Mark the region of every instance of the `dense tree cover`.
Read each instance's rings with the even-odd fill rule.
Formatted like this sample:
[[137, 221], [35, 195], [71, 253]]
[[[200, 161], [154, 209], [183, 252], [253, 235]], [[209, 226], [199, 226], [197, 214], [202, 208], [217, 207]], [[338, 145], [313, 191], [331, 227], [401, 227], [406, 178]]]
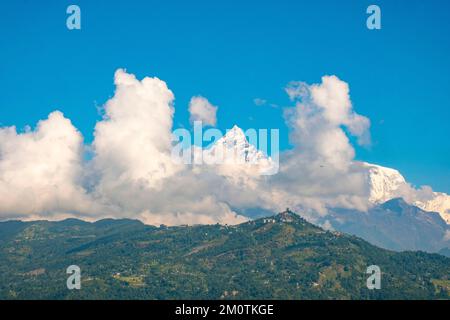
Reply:
[[[271, 220], [261, 219], [236, 226], [151, 227], [134, 220], [102, 220], [93, 224], [73, 219], [56, 222], [0, 222], [0, 299], [449, 299], [450, 259], [440, 255], [420, 252], [408, 252], [398, 253], [378, 248], [356, 237], [322, 230], [292, 213], [275, 215]], [[81, 268], [82, 290], [68, 290], [66, 286], [66, 267], [75, 264]], [[382, 270], [381, 290], [369, 290], [366, 286], [366, 267], [377, 264]]]

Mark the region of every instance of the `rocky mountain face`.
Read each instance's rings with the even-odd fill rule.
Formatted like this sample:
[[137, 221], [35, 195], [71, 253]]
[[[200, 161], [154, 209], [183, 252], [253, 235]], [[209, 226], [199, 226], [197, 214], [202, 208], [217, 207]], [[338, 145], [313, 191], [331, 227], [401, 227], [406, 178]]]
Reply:
[[322, 219], [321, 223], [325, 223], [340, 231], [356, 235], [378, 246], [389, 249], [398, 251], [409, 250], [420, 250], [430, 252], [438, 252], [446, 248], [450, 248], [450, 229], [448, 225], [437, 213], [431, 212], [427, 212], [417, 207], [407, 204], [404, 200], [397, 198], [375, 206], [366, 212], [348, 209], [331, 209], [328, 215]]

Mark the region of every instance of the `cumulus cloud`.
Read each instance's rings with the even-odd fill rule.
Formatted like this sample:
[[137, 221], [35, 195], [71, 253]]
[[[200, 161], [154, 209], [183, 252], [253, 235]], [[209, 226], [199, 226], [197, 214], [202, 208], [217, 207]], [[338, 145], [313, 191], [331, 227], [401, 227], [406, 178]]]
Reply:
[[201, 96], [195, 96], [191, 98], [189, 105], [190, 118], [191, 124], [195, 121], [202, 121], [203, 125], [215, 126], [217, 121], [216, 115], [218, 107], [213, 105], [205, 98]]
[[154, 187], [164, 178], [175, 173], [177, 169], [170, 159], [172, 121], [174, 110], [172, 105], [174, 97], [173, 93], [169, 90], [165, 82], [155, 78], [146, 77], [141, 81], [137, 80], [134, 75], [127, 73], [120, 68], [115, 74], [115, 81], [116, 89], [114, 97], [107, 102], [104, 107], [105, 114], [103, 120], [96, 124], [94, 135], [93, 149], [95, 154], [94, 163], [95, 168], [100, 177], [98, 189], [102, 192], [111, 191], [116, 188], [121, 189], [129, 183], [138, 183], [144, 187]]
[[[82, 136], [71, 123], [59, 112], [51, 113], [49, 118], [40, 122], [35, 130], [17, 134], [15, 127], [0, 129], [0, 196], [3, 200], [0, 204], [0, 219], [20, 218], [25, 220], [36, 219], [48, 219], [55, 220], [71, 217], [93, 220], [109, 217], [122, 217], [137, 218], [152, 224], [184, 224], [213, 223], [234, 224], [246, 221], [244, 217], [235, 213], [219, 194], [226, 194], [226, 191], [211, 192], [211, 186], [222, 186], [223, 190], [232, 187], [225, 187], [227, 178], [213, 174], [213, 170], [199, 171], [194, 167], [177, 164], [171, 158], [174, 96], [163, 80], [148, 77], [140, 80], [120, 68], [115, 74], [114, 81], [116, 86], [115, 95], [103, 106], [104, 116], [95, 126], [94, 140], [91, 146], [84, 146]], [[84, 153], [87, 148], [93, 154], [85, 161]]]
[[[354, 112], [350, 98], [348, 84], [335, 76], [323, 76], [321, 84], [308, 85], [302, 82], [292, 82], [287, 86], [286, 91], [291, 100], [298, 102], [297, 108], [293, 113], [295, 117], [290, 119], [292, 125], [300, 130], [297, 132], [302, 135], [311, 128], [305, 126], [308, 124], [313, 124], [320, 123], [321, 127], [328, 129], [346, 127], [352, 135], [356, 136], [360, 144], [370, 144], [370, 133], [369, 131], [370, 123], [369, 119]], [[332, 133], [327, 129], [327, 135], [334, 135], [338, 140], [340, 135], [341, 140], [345, 134], [342, 130]], [[292, 124], [292, 120], [298, 122]]]
[[369, 135], [368, 130], [371, 123], [368, 119], [354, 112], [350, 99], [348, 84], [334, 76], [324, 76], [321, 83], [309, 85], [301, 82], [291, 82], [285, 90], [296, 106], [285, 109], [286, 120], [291, 131], [290, 138], [294, 146], [293, 150], [284, 154], [280, 166], [282, 172], [273, 181], [281, 190], [280, 195], [284, 202], [290, 202], [292, 207], [301, 205], [320, 213], [325, 213], [327, 207], [352, 207], [362, 209], [367, 207], [367, 196], [369, 189], [367, 182], [367, 170], [355, 164], [354, 160], [355, 152], [344, 130], [345, 126], [349, 132], [362, 140]]
[[83, 143], [81, 135], [68, 119], [58, 110], [49, 115], [48, 119], [40, 121], [34, 131], [30, 130], [23, 133], [18, 133], [15, 127], [0, 128], [0, 199], [0, 213], [2, 218], [25, 218], [45, 216], [60, 218], [70, 214], [77, 214], [87, 218], [97, 207], [90, 201], [82, 184], [83, 175], [82, 164]]
[[[119, 68], [114, 75], [115, 95], [105, 103], [103, 118], [95, 125], [93, 145], [84, 146], [82, 136], [62, 113], [54, 112], [33, 130], [18, 134], [14, 127], [0, 129], [0, 213], [2, 219], [17, 217], [25, 219], [42, 218], [55, 219], [71, 216], [94, 220], [106, 217], [122, 217], [137, 218], [149, 224], [193, 224], [212, 223], [235, 224], [248, 219], [238, 213], [256, 207], [277, 211], [290, 207], [300, 211], [314, 221], [314, 216], [326, 214], [329, 207], [344, 207], [364, 210], [368, 206], [369, 190], [366, 168], [354, 161], [355, 153], [347, 134], [355, 136], [361, 144], [370, 143], [370, 120], [355, 112], [351, 103], [348, 84], [334, 76], [325, 76], [318, 85], [291, 81], [286, 90], [294, 105], [285, 109], [285, 116], [294, 148], [280, 154], [280, 172], [272, 176], [261, 176], [255, 168], [240, 164], [223, 166], [207, 164], [201, 166], [177, 163], [171, 158], [174, 105], [174, 95], [165, 82], [157, 78], [147, 77], [141, 80]], [[215, 125], [217, 108], [200, 95], [191, 99], [189, 106], [191, 121], [201, 120], [206, 125]], [[83, 155], [87, 147], [93, 155], [87, 159]]]
[[419, 188], [415, 188], [410, 184], [406, 182], [400, 184], [398, 188], [392, 192], [394, 198], [403, 198], [407, 202], [412, 204], [417, 201], [422, 202], [426, 202], [433, 199], [435, 195], [431, 187], [429, 186], [423, 186]]
[[[171, 135], [174, 109], [173, 104], [174, 96], [165, 83], [157, 78], [145, 78], [140, 81], [123, 70], [118, 70], [115, 75], [116, 93], [105, 105], [105, 115], [103, 120], [97, 123], [95, 130], [95, 139], [93, 143], [94, 157], [93, 161], [94, 171], [98, 176], [98, 180], [95, 184], [94, 195], [103, 202], [112, 216], [138, 217], [146, 223], [187, 224], [220, 222], [229, 224], [241, 222], [244, 218], [236, 215], [226, 204], [215, 198], [210, 189], [207, 178], [196, 176], [191, 167], [175, 163], [171, 157]], [[194, 97], [190, 105], [191, 113], [202, 118], [195, 118], [210, 123], [215, 122], [215, 109], [204, 98]]]

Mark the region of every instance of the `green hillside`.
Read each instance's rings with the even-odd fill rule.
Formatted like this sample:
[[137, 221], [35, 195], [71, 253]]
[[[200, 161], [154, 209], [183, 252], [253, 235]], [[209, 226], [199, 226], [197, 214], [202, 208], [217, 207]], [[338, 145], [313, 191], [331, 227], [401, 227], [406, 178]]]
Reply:
[[[72, 219], [59, 222], [0, 222], [0, 299], [448, 299], [450, 287], [450, 259], [440, 255], [420, 252], [408, 252], [398, 253], [378, 248], [356, 237], [322, 230], [289, 211], [267, 219], [261, 219], [236, 226], [151, 227], [134, 220], [102, 220], [94, 224]], [[66, 286], [66, 268], [70, 265], [79, 265], [82, 276], [82, 290], [68, 290]], [[366, 267], [376, 264], [382, 269], [381, 290], [369, 290], [366, 286]]]

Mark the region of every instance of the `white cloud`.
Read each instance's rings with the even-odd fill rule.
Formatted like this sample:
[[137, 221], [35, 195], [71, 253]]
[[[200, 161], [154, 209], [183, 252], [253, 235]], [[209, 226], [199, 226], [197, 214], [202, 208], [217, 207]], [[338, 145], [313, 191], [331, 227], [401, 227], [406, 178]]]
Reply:
[[[283, 154], [281, 173], [269, 178], [260, 177], [255, 170], [240, 165], [214, 166], [192, 166], [176, 164], [171, 160], [171, 137], [174, 110], [173, 105], [174, 96], [164, 81], [157, 78], [137, 79], [120, 68], [115, 74], [116, 93], [104, 106], [105, 115], [95, 128], [95, 138], [91, 147], [93, 159], [83, 163], [83, 147], [81, 134], [58, 111], [40, 123], [36, 131], [18, 135], [12, 127], [1, 130], [1, 156], [2, 177], [0, 187], [4, 200], [0, 207], [4, 218], [12, 213], [30, 218], [54, 218], [72, 216], [93, 218], [112, 217], [137, 217], [148, 223], [185, 224], [220, 222], [231, 224], [245, 221], [232, 208], [244, 209], [259, 206], [273, 210], [301, 205], [324, 213], [327, 205], [362, 205], [358, 193], [363, 191], [361, 173], [350, 166], [354, 152], [340, 126], [353, 124], [352, 117], [359, 116], [352, 112], [348, 96], [348, 87], [336, 78], [325, 78], [322, 85], [302, 86], [302, 102], [298, 101], [299, 94], [290, 94], [298, 102], [288, 115], [296, 147], [294, 151]], [[190, 104], [191, 118], [211, 125], [216, 124], [216, 108], [203, 97], [193, 97]], [[360, 130], [357, 135], [362, 135], [364, 130]], [[335, 184], [338, 180], [344, 183]]]
[[252, 100], [256, 106], [268, 106], [272, 108], [279, 108], [279, 105], [272, 103], [271, 103], [265, 99], [258, 98], [256, 98]]
[[175, 173], [177, 169], [172, 162], [170, 157], [172, 121], [174, 110], [172, 105], [174, 97], [173, 93], [168, 89], [165, 82], [155, 78], [145, 78], [141, 81], [137, 80], [134, 75], [129, 74], [120, 68], [115, 74], [116, 91], [114, 96], [105, 105], [105, 115], [103, 120], [96, 124], [94, 136], [93, 149], [95, 154], [94, 163], [97, 172], [100, 176], [100, 188], [102, 192], [107, 188], [121, 188], [129, 183], [138, 183], [144, 186], [154, 186], [162, 179]]
[[[115, 75], [116, 93], [105, 105], [105, 118], [96, 125], [93, 147], [94, 152], [93, 167], [98, 178], [94, 185], [95, 197], [108, 207], [108, 213], [114, 216], [137, 217], [148, 223], [159, 224], [172, 224], [181, 223], [186, 224], [222, 222], [231, 224], [243, 221], [244, 217], [239, 217], [224, 203], [217, 199], [211, 191], [211, 186], [208, 175], [197, 175], [190, 166], [175, 164], [171, 157], [171, 141], [174, 95], [167, 87], [166, 83], [156, 78], [145, 78], [141, 81], [122, 70], [118, 70]], [[191, 102], [191, 109], [199, 118], [195, 119], [215, 123], [215, 107], [210, 106], [206, 99], [196, 96]]]
[[195, 96], [191, 98], [189, 105], [190, 118], [191, 124], [195, 121], [202, 121], [205, 126], [207, 125], [214, 126], [216, 125], [217, 121], [216, 115], [218, 107], [213, 105], [205, 98], [201, 96]]
[[[321, 84], [308, 85], [301, 82], [292, 82], [287, 86], [286, 91], [292, 101], [297, 101], [297, 109], [293, 113], [298, 117], [293, 120], [298, 122], [294, 124], [298, 129], [307, 131], [312, 128], [305, 127], [307, 123], [314, 126], [318, 123], [323, 127], [339, 129], [343, 126], [347, 127], [350, 133], [357, 137], [361, 144], [370, 144], [370, 134], [369, 129], [371, 121], [367, 118], [358, 114], [353, 111], [349, 93], [349, 85], [335, 76], [323, 76]], [[341, 135], [335, 132], [334, 136]], [[340, 130], [344, 135], [344, 131]]]
[[[20, 217], [24, 219], [78, 217], [92, 220], [107, 217], [122, 217], [137, 218], [147, 223], [156, 224], [240, 223], [247, 219], [234, 211], [257, 207], [277, 211], [289, 207], [299, 210], [312, 219], [318, 214], [325, 215], [328, 207], [367, 208], [369, 193], [367, 169], [354, 161], [355, 152], [344, 129], [364, 143], [368, 143], [370, 121], [353, 110], [348, 84], [333, 76], [323, 76], [321, 84], [290, 83], [286, 90], [295, 105], [286, 109], [285, 114], [294, 148], [280, 155], [280, 172], [272, 176], [259, 176], [255, 170], [241, 165], [216, 166], [212, 165], [195, 166], [173, 163], [171, 156], [174, 106], [174, 96], [163, 80], [148, 77], [140, 80], [120, 68], [115, 74], [115, 94], [104, 106], [104, 117], [95, 127], [94, 140], [91, 146], [83, 146], [82, 136], [60, 112], [51, 113], [49, 118], [40, 122], [35, 130], [18, 134], [14, 128], [0, 128], [0, 218]], [[215, 125], [217, 107], [212, 106], [204, 97], [192, 97], [189, 107], [192, 120], [202, 120], [204, 124]], [[92, 149], [92, 160], [83, 160], [84, 148]], [[408, 189], [405, 194], [414, 192]], [[424, 189], [421, 194], [429, 193]]]
[[48, 119], [40, 121], [34, 131], [28, 130], [24, 133], [17, 133], [15, 127], [0, 128], [0, 200], [0, 215], [4, 218], [36, 216], [42, 215], [59, 217], [65, 213], [72, 213], [87, 217], [96, 208], [90, 201], [82, 185], [83, 172], [82, 167], [82, 155], [83, 149], [82, 136], [71, 123], [61, 112], [55, 111], [49, 115]]
[[336, 169], [345, 170], [350, 165], [355, 153], [345, 132], [341, 127], [347, 127], [351, 133], [360, 138], [367, 136], [370, 123], [368, 119], [354, 112], [351, 104], [348, 85], [335, 76], [323, 76], [321, 84], [308, 85], [304, 83], [296, 82], [290, 84], [286, 90], [291, 99], [296, 102], [295, 108], [289, 108], [286, 112], [286, 117], [292, 133], [291, 137], [299, 154], [309, 158], [309, 161], [328, 167], [332, 166]]
[[259, 98], [256, 98], [253, 100], [255, 105], [258, 106], [262, 106], [266, 104], [267, 102], [267, 100]]
[[238, 215], [217, 196], [221, 192], [211, 192], [211, 186], [225, 184], [223, 177], [214, 174], [210, 171], [198, 172], [189, 167], [173, 163], [171, 156], [173, 105], [174, 96], [165, 83], [157, 78], [136, 79], [134, 75], [118, 70], [115, 74], [116, 93], [104, 106], [105, 116], [96, 124], [93, 145], [88, 147], [93, 155], [91, 160], [83, 161], [83, 145], [82, 136], [60, 112], [53, 112], [47, 120], [41, 121], [35, 131], [18, 134], [14, 128], [1, 128], [0, 134], [0, 218], [5, 219], [18, 217], [25, 220], [36, 219], [48, 219], [55, 220], [70, 217], [77, 217], [92, 220], [108, 217], [121, 217], [138, 218], [148, 223], [180, 224], [213, 223], [217, 222], [231, 224], [243, 222], [247, 219]]
[[291, 132], [290, 137], [295, 149], [283, 154], [280, 158], [280, 174], [273, 177], [272, 190], [278, 190], [271, 202], [286, 204], [293, 208], [312, 209], [316, 212], [326, 214], [326, 207], [350, 207], [364, 210], [368, 205], [369, 187], [367, 181], [367, 170], [358, 166], [354, 162], [355, 152], [343, 127], [347, 127], [349, 132], [362, 140], [369, 135], [370, 120], [354, 112], [351, 103], [348, 84], [333, 76], [324, 76], [320, 84], [309, 85], [301, 82], [292, 82], [285, 89], [291, 100], [295, 102], [295, 106], [285, 110], [285, 117]]

